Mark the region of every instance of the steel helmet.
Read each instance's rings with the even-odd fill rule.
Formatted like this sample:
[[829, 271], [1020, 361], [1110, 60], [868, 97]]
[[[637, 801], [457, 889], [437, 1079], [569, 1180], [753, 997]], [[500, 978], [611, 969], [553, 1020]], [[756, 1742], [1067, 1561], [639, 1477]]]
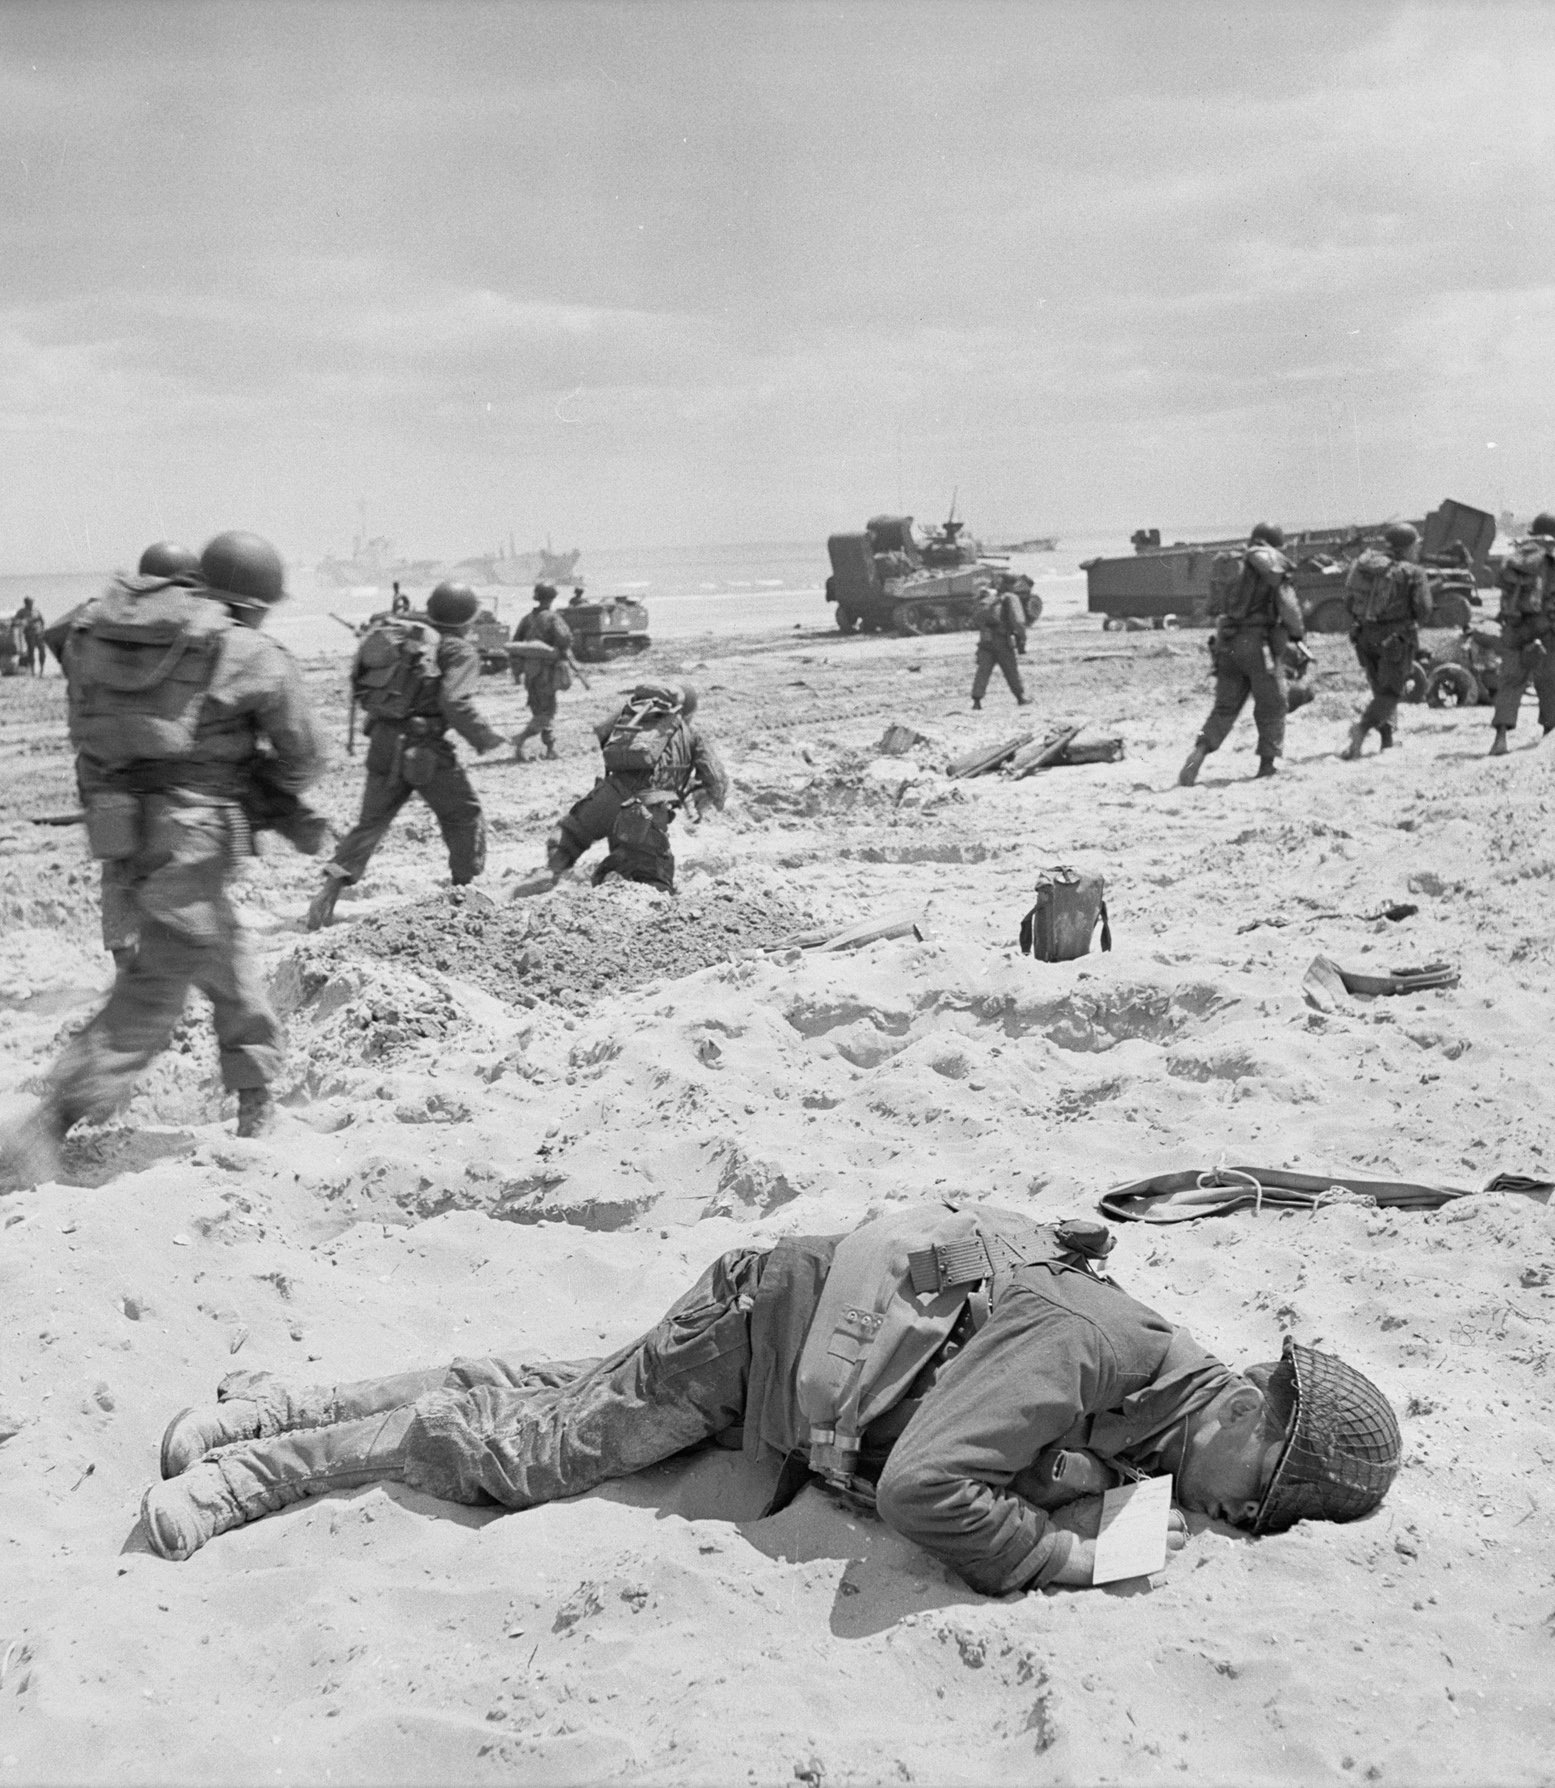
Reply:
[[1285, 541], [1283, 529], [1277, 525], [1261, 521], [1250, 530], [1250, 541], [1265, 543], [1276, 548], [1283, 548]]
[[699, 693], [695, 685], [687, 682], [680, 685], [681, 709], [682, 715], [688, 719], [696, 712], [699, 702]]
[[1381, 1503], [1401, 1464], [1401, 1436], [1394, 1410], [1378, 1387], [1339, 1358], [1302, 1346], [1287, 1335], [1279, 1363], [1249, 1367], [1246, 1375], [1264, 1394], [1267, 1411], [1285, 1428], [1285, 1442], [1250, 1529], [1258, 1535], [1284, 1531], [1303, 1519], [1353, 1520], [1370, 1513]]
[[174, 579], [200, 572], [201, 558], [187, 547], [165, 540], [149, 545], [139, 558], [138, 571], [140, 576]]
[[1406, 553], [1420, 541], [1419, 531], [1409, 523], [1395, 523], [1384, 529], [1384, 538], [1388, 545], [1400, 556]]
[[199, 569], [212, 594], [238, 608], [268, 607], [284, 599], [284, 567], [280, 555], [270, 543], [258, 535], [243, 531], [226, 531], [208, 542], [200, 557]]
[[1530, 529], [1532, 535], [1544, 537], [1555, 537], [1555, 515], [1550, 512], [1540, 512], [1533, 520]]
[[479, 609], [478, 596], [470, 585], [461, 582], [445, 581], [436, 586], [427, 600], [426, 611], [429, 620], [436, 626], [453, 628], [465, 626], [474, 619]]
[[556, 587], [547, 583], [542, 582], [535, 585], [533, 591], [533, 598], [536, 605], [547, 606], [555, 600], [557, 595]]

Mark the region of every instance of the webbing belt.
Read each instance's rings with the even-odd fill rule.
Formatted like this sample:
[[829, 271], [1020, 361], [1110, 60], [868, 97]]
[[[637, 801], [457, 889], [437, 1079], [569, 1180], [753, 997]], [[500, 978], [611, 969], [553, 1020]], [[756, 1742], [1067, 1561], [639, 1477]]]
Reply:
[[981, 1237], [975, 1235], [964, 1239], [936, 1245], [908, 1254], [908, 1263], [914, 1294], [935, 1294], [956, 1286], [971, 1284], [992, 1277], [993, 1265], [986, 1246]]

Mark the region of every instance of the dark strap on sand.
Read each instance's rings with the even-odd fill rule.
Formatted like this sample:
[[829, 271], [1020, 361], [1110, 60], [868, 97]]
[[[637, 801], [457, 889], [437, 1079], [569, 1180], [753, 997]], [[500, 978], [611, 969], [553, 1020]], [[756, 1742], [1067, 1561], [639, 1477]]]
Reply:
[[[1154, 1175], [1112, 1189], [1098, 1201], [1099, 1209], [1112, 1220], [1166, 1224], [1228, 1214], [1246, 1208], [1298, 1209], [1313, 1210], [1340, 1203], [1372, 1204], [1384, 1208], [1431, 1210], [1475, 1193], [1469, 1189], [1343, 1176], [1321, 1176], [1269, 1168], [1238, 1166], [1201, 1170], [1192, 1169]], [[1518, 1176], [1499, 1174], [1483, 1188], [1485, 1192], [1517, 1192], [1547, 1203], [1554, 1188], [1550, 1182], [1525, 1180]]]

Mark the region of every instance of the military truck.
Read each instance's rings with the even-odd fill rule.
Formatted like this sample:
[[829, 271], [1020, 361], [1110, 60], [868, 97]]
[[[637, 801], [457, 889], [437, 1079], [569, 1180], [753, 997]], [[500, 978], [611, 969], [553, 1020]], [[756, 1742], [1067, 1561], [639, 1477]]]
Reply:
[[[830, 535], [827, 543], [832, 572], [825, 585], [825, 599], [835, 605], [836, 624], [841, 632], [893, 632], [904, 636], [975, 628], [977, 597], [1009, 569], [1007, 559], [985, 553], [978, 541], [963, 536], [965, 524], [952, 516], [920, 541], [912, 517], [881, 515], [869, 519], [863, 533]], [[1033, 592], [1023, 597], [1029, 622], [1041, 614], [1041, 599]]]
[[506, 671], [508, 667], [507, 647], [511, 630], [500, 618], [496, 600], [482, 602], [468, 636], [479, 652], [482, 673]]
[[[1089, 611], [1104, 616], [1104, 626], [1211, 626], [1210, 599], [1217, 561], [1245, 549], [1245, 538], [1161, 545], [1159, 530], [1139, 530], [1132, 536], [1133, 555], [1085, 560]], [[1493, 515], [1449, 498], [1415, 525], [1422, 534], [1420, 558], [1437, 602], [1427, 627], [1457, 629], [1467, 625], [1481, 602], [1480, 589], [1495, 584], [1490, 552], [1497, 531]], [[1382, 544], [1383, 524], [1287, 532], [1285, 551], [1295, 564], [1294, 584], [1311, 632], [1343, 633], [1350, 627], [1343, 587], [1350, 565], [1363, 549]]]

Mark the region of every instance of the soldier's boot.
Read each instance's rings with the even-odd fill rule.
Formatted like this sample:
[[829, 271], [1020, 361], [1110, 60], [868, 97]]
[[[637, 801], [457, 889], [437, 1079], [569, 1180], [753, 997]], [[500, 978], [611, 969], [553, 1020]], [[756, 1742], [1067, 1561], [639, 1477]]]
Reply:
[[973, 711], [981, 711], [982, 707], [982, 700], [974, 697], [971, 704]]
[[1260, 756], [1259, 765], [1255, 779], [1273, 778], [1277, 773], [1276, 760], [1271, 756]]
[[260, 1408], [256, 1401], [236, 1398], [206, 1406], [188, 1406], [173, 1417], [162, 1436], [159, 1462], [161, 1478], [165, 1480], [178, 1476], [214, 1450], [246, 1440], [257, 1439], [261, 1433]]
[[346, 884], [344, 878], [332, 869], [326, 869], [324, 882], [310, 904], [306, 916], [306, 930], [315, 931], [332, 924], [336, 903], [343, 888]]
[[1363, 745], [1368, 728], [1364, 722], [1358, 721], [1351, 725], [1347, 744], [1340, 754], [1342, 760], [1353, 761], [1361, 757]]
[[62, 1170], [62, 1154], [64, 1140], [74, 1118], [51, 1098], [45, 1098], [32, 1112], [0, 1134], [0, 1192], [23, 1190], [57, 1181]]
[[257, 1138], [271, 1133], [275, 1127], [277, 1113], [269, 1087], [262, 1086], [239, 1089], [236, 1133], [239, 1138]]
[[1508, 728], [1498, 725], [1494, 730], [1494, 737], [1488, 755], [1492, 757], [1508, 755]]
[[558, 755], [553, 735], [548, 732], [542, 735], [542, 740], [545, 750], [545, 758], [550, 759], [556, 759]]
[[137, 953], [137, 945], [120, 945], [112, 948], [111, 952], [117, 973], [125, 973], [134, 963]]
[[1396, 743], [1393, 726], [1389, 725], [1384, 725], [1379, 728], [1380, 749], [1385, 751], [1394, 748]]
[[1021, 694], [1017, 699], [1017, 706], [1023, 706], [1031, 705], [1031, 698], [1025, 694]]
[[141, 1505], [141, 1521], [151, 1549], [166, 1559], [184, 1560], [218, 1534], [310, 1497], [401, 1475], [405, 1457], [405, 1439], [416, 1412], [412, 1405], [385, 1414], [313, 1429], [291, 1431], [261, 1440], [248, 1439], [225, 1447], [147, 1490]]
[[1200, 741], [1195, 744], [1180, 771], [1177, 779], [1179, 786], [1189, 787], [1195, 784], [1200, 771], [1209, 753], [1207, 745]]

